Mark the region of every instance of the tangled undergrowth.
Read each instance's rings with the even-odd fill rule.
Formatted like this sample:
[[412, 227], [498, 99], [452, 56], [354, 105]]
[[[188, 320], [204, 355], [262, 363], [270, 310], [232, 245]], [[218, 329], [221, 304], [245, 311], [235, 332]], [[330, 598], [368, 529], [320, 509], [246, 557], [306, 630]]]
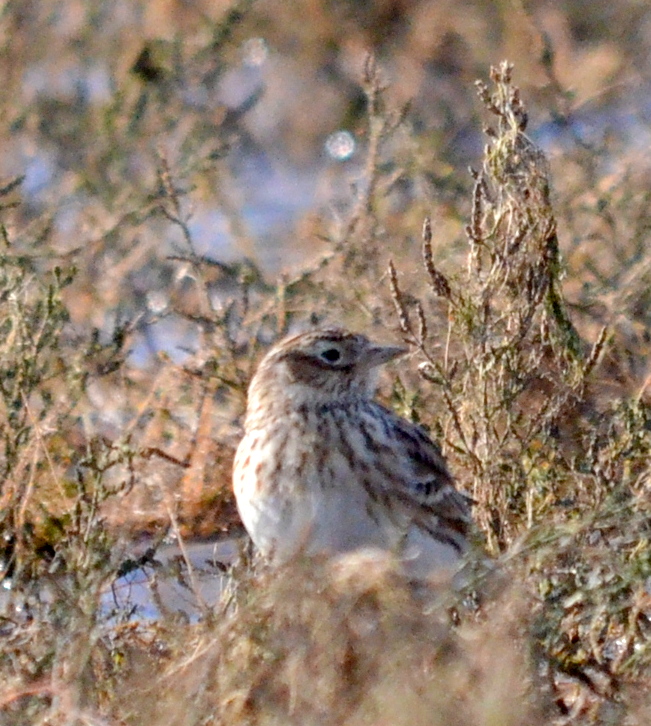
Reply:
[[[505, 62], [477, 90], [488, 121], [482, 163], [451, 205], [451, 187], [436, 199], [405, 190], [406, 181], [426, 178], [408, 111], [393, 108], [379, 68], [369, 60], [362, 74], [368, 121], [363, 179], [337, 217], [318, 222], [319, 251], [296, 271], [274, 278], [251, 259], [226, 263], [199, 252], [192, 214], [203, 193], [224, 210], [234, 236], [247, 246], [241, 218], [228, 195], [229, 168], [223, 161], [255, 97], [209, 125], [178, 89], [207, 87], [228, 72], [213, 56], [240, 26], [237, 13], [214, 27], [206, 44], [179, 52], [175, 75], [140, 54], [133, 73], [143, 88], [125, 87], [102, 108], [108, 133], [86, 157], [80, 195], [101, 188], [106, 217], [75, 245], [60, 243], [52, 210], [31, 215], [21, 177], [0, 188], [0, 472], [3, 595], [0, 625], [0, 724], [491, 724], [645, 724], [651, 716], [651, 503], [648, 338], [649, 322], [648, 184], [631, 169], [606, 191], [597, 188], [595, 161], [579, 155], [558, 184], [542, 151], [527, 134], [527, 111]], [[339, 323], [411, 345], [413, 363], [386, 381], [381, 394], [402, 414], [422, 423], [439, 439], [462, 488], [475, 498], [478, 545], [495, 563], [457, 591], [414, 592], [389, 557], [358, 555], [336, 562], [299, 562], [277, 573], [243, 555], [222, 577], [223, 596], [192, 622], [162, 609], [152, 622], [125, 605], [107, 606], [106, 594], [128, 572], [144, 567], [196, 587], [184, 548], [174, 574], [157, 571], [157, 548], [171, 532], [180, 544], [190, 535], [240, 534], [230, 492], [229, 469], [250, 376], [261, 351], [292, 328], [326, 322]], [[152, 351], [143, 364], [134, 354], [159, 329], [184, 355]], [[186, 140], [176, 155], [142, 141], [164, 129]], [[134, 539], [147, 532], [150, 548], [139, 560], [132, 552]], [[95, 287], [113, 313], [107, 317], [95, 309]], [[160, 260], [155, 246], [163, 234], [173, 240]], [[610, 274], [602, 249], [615, 256], [621, 268]], [[586, 232], [582, 264], [576, 260], [580, 230]], [[139, 157], [138, 175], [129, 175], [130, 154]], [[147, 304], [139, 309], [137, 292], [147, 290]]]

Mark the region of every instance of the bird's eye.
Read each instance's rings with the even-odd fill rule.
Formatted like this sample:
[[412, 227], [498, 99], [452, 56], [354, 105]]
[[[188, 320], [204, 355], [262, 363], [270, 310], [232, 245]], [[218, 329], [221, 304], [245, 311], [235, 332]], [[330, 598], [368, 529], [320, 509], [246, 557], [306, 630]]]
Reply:
[[334, 363], [340, 360], [341, 354], [339, 350], [335, 348], [330, 348], [325, 350], [321, 353], [321, 357], [325, 360], [331, 363]]

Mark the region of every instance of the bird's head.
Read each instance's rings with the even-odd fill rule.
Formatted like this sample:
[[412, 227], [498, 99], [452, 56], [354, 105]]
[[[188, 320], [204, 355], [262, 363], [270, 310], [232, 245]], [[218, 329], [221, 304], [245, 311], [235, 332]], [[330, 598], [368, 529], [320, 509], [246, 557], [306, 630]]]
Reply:
[[249, 408], [256, 405], [264, 405], [270, 398], [281, 399], [291, 406], [307, 403], [317, 403], [343, 401], [352, 398], [371, 398], [375, 392], [378, 367], [407, 352], [404, 347], [384, 346], [371, 342], [367, 337], [337, 328], [329, 328], [307, 332], [284, 339], [270, 350], [261, 363], [251, 383], [249, 391]]

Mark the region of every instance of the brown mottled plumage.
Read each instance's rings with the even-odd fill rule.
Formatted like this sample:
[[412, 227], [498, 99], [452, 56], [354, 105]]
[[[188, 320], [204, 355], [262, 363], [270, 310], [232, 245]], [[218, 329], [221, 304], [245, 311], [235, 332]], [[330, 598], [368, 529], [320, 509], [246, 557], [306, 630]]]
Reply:
[[467, 536], [471, 523], [469, 499], [456, 490], [439, 449], [422, 428], [407, 421], [373, 400], [378, 367], [406, 352], [403, 348], [375, 345], [364, 336], [333, 328], [304, 333], [285, 339], [270, 350], [261, 363], [250, 385], [244, 437], [238, 448], [234, 468], [234, 488], [241, 517], [256, 546], [266, 555], [282, 562], [301, 554], [336, 554], [369, 547], [392, 551], [405, 560], [407, 571], [419, 577], [454, 566], [467, 547]]

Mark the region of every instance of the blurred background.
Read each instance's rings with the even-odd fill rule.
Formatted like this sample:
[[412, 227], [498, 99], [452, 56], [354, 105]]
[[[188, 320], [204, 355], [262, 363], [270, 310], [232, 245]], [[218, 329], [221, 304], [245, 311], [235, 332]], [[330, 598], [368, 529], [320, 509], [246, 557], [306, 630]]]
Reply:
[[[273, 276], [313, 258], [331, 220], [344, 218], [365, 165], [368, 125], [361, 81], [366, 54], [374, 53], [394, 107], [408, 106], [405, 123], [384, 154], [396, 173], [386, 227], [410, 206], [417, 229], [422, 209], [440, 204], [453, 217], [459, 192], [469, 186], [466, 165], [479, 163], [482, 145], [480, 107], [473, 88], [475, 78], [487, 79], [490, 66], [506, 58], [515, 64], [515, 78], [531, 113], [530, 134], [554, 160], [561, 155], [591, 154], [600, 179], [612, 174], [623, 153], [644, 164], [649, 146], [651, 11], [645, 0], [549, 0], [500, 2], [443, 0], [312, 0], [241, 2], [182, 0], [96, 2], [81, 0], [5, 2], [1, 17], [3, 78], [0, 174], [6, 180], [22, 175], [20, 225], [40, 220], [54, 249], [75, 259], [83, 273], [77, 281], [75, 317], [102, 327], [108, 309], [130, 315], [167, 304], [170, 274], [183, 275], [166, 260], [179, 231], [151, 211], [162, 157], [193, 208], [189, 226], [197, 253], [228, 263], [247, 257]], [[556, 178], [559, 195], [565, 196], [570, 179]], [[150, 330], [155, 350], [165, 343]]]

